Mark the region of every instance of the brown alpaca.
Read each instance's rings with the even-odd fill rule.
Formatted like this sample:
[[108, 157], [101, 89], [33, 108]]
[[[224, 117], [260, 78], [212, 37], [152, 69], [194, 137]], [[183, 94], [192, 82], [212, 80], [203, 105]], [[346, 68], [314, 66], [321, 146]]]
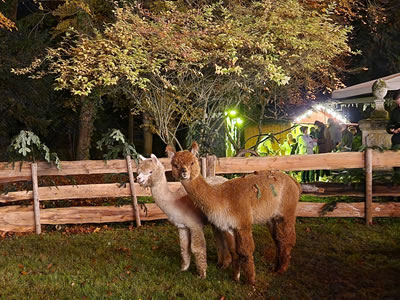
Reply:
[[295, 223], [296, 219], [296, 208], [301, 192], [300, 185], [291, 177], [282, 172], [274, 171], [262, 171], [243, 177], [230, 180], [220, 185], [212, 186], [208, 184], [200, 174], [200, 168], [196, 155], [198, 148], [197, 143], [193, 143], [191, 151], [182, 151], [174, 153], [172, 148], [167, 149], [169, 155], [172, 159], [172, 174], [175, 178], [180, 180], [192, 201], [205, 213], [211, 223], [224, 231], [234, 231], [238, 256], [232, 253], [234, 275], [234, 279], [238, 281], [240, 277], [240, 267], [242, 267], [248, 282], [252, 284], [255, 282], [255, 270], [253, 254], [255, 248], [252, 233], [252, 224], [267, 224], [277, 249], [275, 271], [282, 273], [287, 270], [290, 260], [290, 253], [296, 241]]
[[[137, 182], [144, 187], [150, 187], [154, 201], [168, 217], [169, 221], [178, 227], [182, 261], [181, 270], [186, 271], [190, 265], [190, 251], [194, 254], [197, 270], [200, 277], [205, 278], [207, 266], [206, 253], [206, 243], [203, 231], [203, 226], [208, 223], [207, 219], [203, 212], [193, 204], [182, 187], [173, 192], [169, 189], [165, 174], [165, 170], [162, 164], [153, 153], [149, 160], [139, 155], [139, 164], [137, 170]], [[218, 265], [223, 268], [227, 268], [230, 264], [232, 259], [230, 253], [234, 244], [233, 236], [228, 233], [222, 232], [213, 225], [213, 230], [216, 241], [218, 253]], [[225, 177], [210, 177], [207, 181], [211, 184], [217, 184], [225, 182]]]

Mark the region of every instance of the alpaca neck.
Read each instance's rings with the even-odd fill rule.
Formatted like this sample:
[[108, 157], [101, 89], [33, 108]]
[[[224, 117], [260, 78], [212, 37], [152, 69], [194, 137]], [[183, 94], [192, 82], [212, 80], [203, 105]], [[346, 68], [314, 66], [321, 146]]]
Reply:
[[160, 177], [156, 180], [152, 180], [151, 192], [156, 203], [160, 206], [164, 202], [168, 202], [168, 201], [172, 196], [172, 192], [169, 190], [167, 181], [164, 172], [160, 172]]
[[180, 181], [193, 202], [202, 210], [206, 213], [211, 211], [215, 206], [215, 201], [212, 199], [220, 199], [217, 189], [206, 182], [206, 180], [200, 175], [194, 179], [184, 180]]

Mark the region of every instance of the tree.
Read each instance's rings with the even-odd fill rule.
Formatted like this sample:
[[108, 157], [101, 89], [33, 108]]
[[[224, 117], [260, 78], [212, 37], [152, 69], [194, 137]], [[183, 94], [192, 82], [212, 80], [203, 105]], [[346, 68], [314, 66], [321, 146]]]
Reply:
[[[334, 59], [349, 52], [347, 38], [350, 28], [340, 26], [333, 21], [330, 10], [322, 12], [300, 5], [296, 0], [274, 1], [264, 0], [230, 4], [216, 3], [188, 9], [166, 1], [164, 9], [154, 12], [135, 6], [114, 7], [115, 22], [105, 26], [104, 30], [94, 30], [92, 35], [76, 31], [66, 37], [59, 47], [48, 50], [44, 60], [37, 60], [28, 68], [16, 72], [21, 73], [33, 73], [35, 78], [49, 73], [56, 77], [56, 89], [65, 89], [78, 96], [99, 95], [108, 94], [110, 88], [116, 86], [127, 95], [133, 109], [146, 112], [155, 122], [155, 130], [166, 143], [174, 142], [176, 130], [181, 124], [190, 124], [198, 120], [207, 125], [207, 118], [223, 117], [223, 109], [232, 104], [238, 105], [241, 101], [251, 108], [258, 104], [260, 108], [259, 122], [263, 119], [265, 110], [271, 110], [274, 117], [279, 117], [283, 106], [290, 102], [299, 102], [324, 86], [331, 88], [339, 83]], [[37, 68], [46, 63], [45, 73]]]
[[[39, 5], [40, 11], [44, 16], [50, 15], [57, 18], [57, 22], [53, 23], [52, 34], [56, 41], [58, 37], [67, 35], [63, 42], [51, 48], [43, 55], [39, 55], [39, 57], [45, 57], [44, 61], [49, 62], [54, 52], [68, 47], [65, 43], [76, 43], [74, 39], [83, 36], [93, 37], [102, 27], [104, 22], [108, 22], [112, 16], [112, 5], [108, 2], [100, 1], [68, 0], [63, 2], [55, 7]], [[99, 89], [91, 95], [90, 99], [81, 94], [72, 93], [73, 97], [66, 99], [64, 105], [71, 108], [74, 111], [79, 111], [79, 132], [77, 140], [76, 159], [88, 159], [91, 142], [91, 137], [93, 130], [93, 123], [96, 117], [96, 113], [101, 101], [101, 97], [104, 93]], [[53, 61], [53, 64], [46, 66], [39, 71], [31, 74], [31, 78], [42, 79], [46, 74], [51, 77], [58, 73], [55, 71], [63, 62], [61, 61]], [[29, 74], [31, 70], [42, 67], [42, 60], [37, 57], [28, 68], [17, 69], [13, 72], [19, 75]], [[62, 85], [55, 84], [55, 90], [58, 91], [63, 89]], [[66, 51], [61, 54], [67, 56], [71, 54]], [[72, 39], [71, 35], [75, 36]], [[64, 62], [68, 61], [67, 58]]]

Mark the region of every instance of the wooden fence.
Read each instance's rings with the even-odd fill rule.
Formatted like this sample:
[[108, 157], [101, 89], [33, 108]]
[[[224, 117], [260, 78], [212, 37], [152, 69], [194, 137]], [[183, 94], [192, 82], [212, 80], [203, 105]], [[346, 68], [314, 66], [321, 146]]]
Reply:
[[[44, 162], [32, 163], [25, 163], [20, 167], [17, 163], [14, 167], [6, 163], [0, 163], [0, 183], [11, 183], [21, 181], [31, 181], [33, 187], [31, 191], [18, 191], [0, 194], [0, 231], [26, 232], [31, 231], [41, 232], [41, 224], [68, 224], [101, 223], [135, 221], [139, 227], [142, 221], [167, 218], [156, 204], [146, 204], [145, 207], [137, 204], [137, 196], [151, 196], [150, 190], [141, 188], [133, 179], [133, 173], [136, 168], [135, 164], [127, 156], [126, 160], [100, 161], [65, 161], [61, 163], [62, 169], [58, 170]], [[249, 173], [259, 170], [275, 170], [296, 171], [303, 170], [364, 168], [366, 175], [365, 190], [346, 189], [323, 185], [303, 185], [304, 193], [320, 196], [343, 195], [349, 195], [365, 197], [365, 202], [347, 203], [339, 203], [328, 210], [325, 209], [326, 203], [317, 203], [299, 202], [297, 215], [303, 217], [365, 217], [368, 225], [372, 222], [372, 217], [400, 217], [400, 203], [394, 202], [376, 203], [371, 201], [373, 196], [395, 196], [400, 195], [400, 187], [377, 187], [372, 185], [372, 170], [400, 166], [400, 152], [387, 151], [383, 152], [377, 152], [367, 148], [366, 152], [353, 152], [273, 157], [227, 158], [214, 159], [212, 156], [201, 159], [203, 175], [238, 173]], [[125, 186], [115, 183], [45, 186], [38, 186], [38, 176], [60, 176], [103, 174], [115, 174], [118, 173], [129, 173], [129, 183]], [[112, 206], [87, 206], [56, 208], [40, 208], [40, 201], [80, 199], [107, 198], [132, 197], [132, 205]], [[171, 166], [167, 158], [160, 159], [167, 171], [171, 171]], [[169, 182], [170, 189], [175, 190], [180, 187], [180, 182]], [[29, 206], [23, 205], [12, 205], [14, 201], [30, 201]]]

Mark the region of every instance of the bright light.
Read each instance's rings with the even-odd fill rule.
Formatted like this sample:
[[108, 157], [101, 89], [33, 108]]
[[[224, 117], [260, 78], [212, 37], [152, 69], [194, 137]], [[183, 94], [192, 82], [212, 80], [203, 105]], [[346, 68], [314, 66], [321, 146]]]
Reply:
[[303, 119], [308, 117], [312, 114], [313, 110], [318, 111], [324, 111], [331, 115], [336, 119], [342, 123], [349, 123], [349, 122], [344, 116], [337, 112], [327, 107], [320, 105], [315, 105], [313, 108], [302, 115], [296, 118], [294, 121], [296, 123], [300, 122]]
[[235, 119], [237, 120], [237, 124], [239, 125], [243, 124], [243, 120], [240, 118]]
[[233, 117], [237, 115], [237, 111], [235, 110], [230, 110], [229, 113], [230, 116]]

